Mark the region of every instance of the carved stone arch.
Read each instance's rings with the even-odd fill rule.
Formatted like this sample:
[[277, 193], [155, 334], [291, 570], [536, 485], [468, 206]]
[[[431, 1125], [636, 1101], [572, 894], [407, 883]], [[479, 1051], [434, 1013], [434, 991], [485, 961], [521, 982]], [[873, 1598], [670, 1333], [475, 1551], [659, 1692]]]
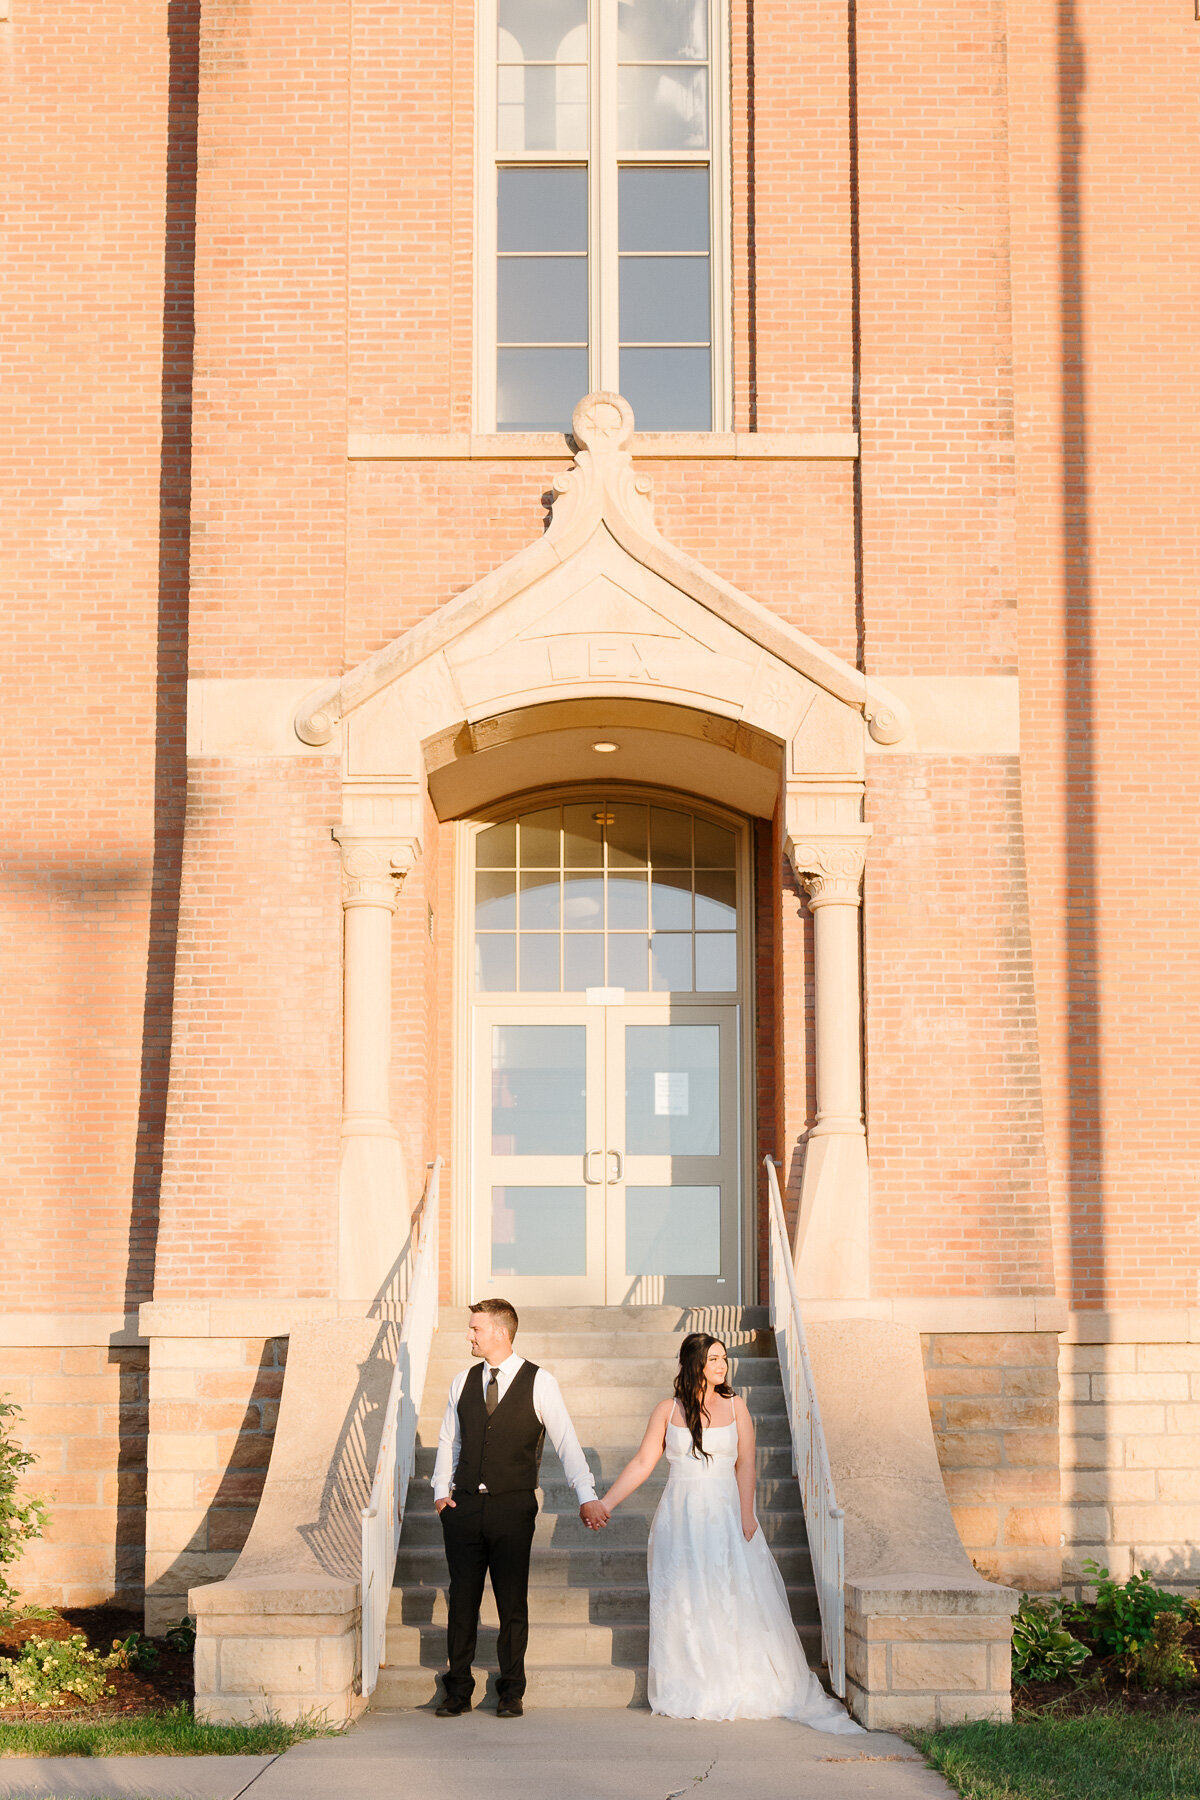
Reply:
[[[347, 896], [347, 917], [347, 1067], [366, 1067], [367, 1053], [351, 1058], [351, 1018], [382, 1045], [385, 1024], [377, 997], [389, 984], [379, 960], [393, 884], [417, 853], [426, 795], [445, 819], [551, 777], [589, 779], [610, 775], [661, 783], [665, 746], [683, 769], [682, 789], [761, 816], [785, 798], [788, 851], [816, 914], [818, 1116], [806, 1160], [796, 1252], [803, 1291], [825, 1297], [857, 1298], [868, 1294], [866, 1156], [858, 1059], [861, 1012], [857, 930], [858, 880], [869, 827], [862, 823], [865, 738], [896, 744], [911, 730], [905, 706], [887, 690], [666, 541], [653, 523], [649, 480], [634, 470], [630, 450], [634, 416], [620, 395], [589, 395], [574, 411], [574, 465], [556, 481], [551, 523], [541, 538], [356, 668], [310, 694], [295, 715], [295, 734], [309, 746], [325, 746], [343, 726], [344, 817], [338, 831], [348, 873], [371, 862], [371, 879]], [[369, 1101], [347, 1117], [346, 1211], [355, 1240], [392, 1200], [395, 1151]], [[639, 745], [631, 766], [585, 766], [596, 733]], [[378, 947], [350, 954], [350, 920], [357, 940]], [[538, 779], [526, 780], [532, 741]]]

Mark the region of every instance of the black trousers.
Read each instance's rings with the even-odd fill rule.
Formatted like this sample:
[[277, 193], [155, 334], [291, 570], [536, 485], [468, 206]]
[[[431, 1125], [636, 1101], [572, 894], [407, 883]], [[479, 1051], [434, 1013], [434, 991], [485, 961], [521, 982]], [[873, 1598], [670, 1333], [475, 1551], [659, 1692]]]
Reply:
[[448, 1670], [443, 1679], [447, 1698], [470, 1699], [474, 1685], [472, 1670], [485, 1577], [490, 1576], [499, 1616], [498, 1653], [499, 1668], [498, 1691], [500, 1697], [523, 1697], [526, 1684], [524, 1662], [528, 1637], [528, 1581], [531, 1549], [538, 1506], [535, 1491], [527, 1490], [495, 1495], [454, 1493], [455, 1506], [443, 1508], [440, 1516], [450, 1577], [447, 1628]]

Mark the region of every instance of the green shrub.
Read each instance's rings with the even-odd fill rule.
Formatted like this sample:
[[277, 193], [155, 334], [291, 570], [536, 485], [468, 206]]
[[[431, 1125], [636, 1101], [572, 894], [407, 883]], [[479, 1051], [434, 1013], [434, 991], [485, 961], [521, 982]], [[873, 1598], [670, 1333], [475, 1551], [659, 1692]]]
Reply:
[[112, 1640], [112, 1654], [105, 1659], [108, 1666], [134, 1671], [146, 1671], [155, 1667], [159, 1660], [159, 1651], [155, 1643], [136, 1631], [129, 1634], [124, 1640], [116, 1639]]
[[7, 1579], [6, 1568], [19, 1558], [26, 1543], [41, 1536], [46, 1522], [45, 1502], [37, 1498], [29, 1498], [18, 1505], [17, 1492], [20, 1479], [36, 1458], [24, 1451], [8, 1433], [7, 1421], [20, 1418], [20, 1408], [0, 1397], [0, 1617], [11, 1612], [18, 1597], [18, 1591]]
[[36, 1706], [42, 1709], [78, 1702], [91, 1703], [113, 1692], [106, 1676], [114, 1660], [90, 1649], [82, 1633], [76, 1633], [66, 1640], [33, 1637], [25, 1640], [16, 1659], [0, 1659], [0, 1706]]
[[1163, 1611], [1156, 1616], [1150, 1640], [1142, 1645], [1137, 1655], [1135, 1672], [1139, 1685], [1148, 1690], [1182, 1691], [1193, 1687], [1197, 1680], [1197, 1666], [1184, 1641], [1189, 1621], [1178, 1611]]
[[1012, 1677], [1014, 1685], [1021, 1686], [1031, 1681], [1050, 1681], [1073, 1675], [1090, 1653], [1064, 1626], [1062, 1601], [1024, 1595], [1013, 1623], [1012, 1656]]
[[190, 1654], [194, 1651], [196, 1638], [196, 1627], [194, 1619], [189, 1615], [185, 1615], [165, 1632], [165, 1641], [170, 1649], [181, 1654]]
[[1142, 1648], [1153, 1640], [1156, 1620], [1163, 1613], [1185, 1616], [1190, 1610], [1188, 1600], [1156, 1587], [1145, 1568], [1122, 1584], [1115, 1581], [1107, 1569], [1090, 1560], [1083, 1563], [1085, 1574], [1097, 1587], [1095, 1602], [1070, 1606], [1065, 1614], [1071, 1622], [1082, 1626], [1096, 1641], [1100, 1653], [1116, 1657], [1126, 1678], [1133, 1674]]

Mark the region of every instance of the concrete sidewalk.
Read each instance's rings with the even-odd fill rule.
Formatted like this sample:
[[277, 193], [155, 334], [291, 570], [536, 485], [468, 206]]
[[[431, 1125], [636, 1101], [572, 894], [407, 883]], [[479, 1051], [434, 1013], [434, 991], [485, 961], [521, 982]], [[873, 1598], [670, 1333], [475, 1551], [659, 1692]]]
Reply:
[[947, 1800], [953, 1792], [903, 1740], [886, 1733], [837, 1738], [778, 1720], [719, 1724], [656, 1718], [646, 1711], [532, 1710], [523, 1720], [499, 1721], [489, 1709], [454, 1720], [437, 1720], [430, 1711], [370, 1713], [341, 1737], [303, 1742], [279, 1757], [57, 1759], [53, 1762], [0, 1757], [0, 1800], [242, 1800], [460, 1800], [631, 1800], [837, 1800]]

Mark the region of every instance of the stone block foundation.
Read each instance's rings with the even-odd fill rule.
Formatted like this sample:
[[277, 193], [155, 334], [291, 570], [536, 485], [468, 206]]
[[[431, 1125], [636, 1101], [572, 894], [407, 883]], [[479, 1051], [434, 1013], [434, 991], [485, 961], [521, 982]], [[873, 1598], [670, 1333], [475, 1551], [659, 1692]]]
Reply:
[[195, 1712], [198, 1719], [222, 1724], [269, 1720], [345, 1723], [365, 1704], [358, 1693], [360, 1615], [357, 1583], [332, 1580], [305, 1583], [286, 1576], [215, 1583], [192, 1591], [188, 1601], [197, 1623], [195, 1658]]
[[847, 1702], [856, 1718], [871, 1730], [934, 1727], [980, 1718], [1011, 1719], [1011, 1613], [998, 1608], [1017, 1599], [996, 1588], [989, 1593], [887, 1590], [873, 1585], [848, 1583], [846, 1591]]

